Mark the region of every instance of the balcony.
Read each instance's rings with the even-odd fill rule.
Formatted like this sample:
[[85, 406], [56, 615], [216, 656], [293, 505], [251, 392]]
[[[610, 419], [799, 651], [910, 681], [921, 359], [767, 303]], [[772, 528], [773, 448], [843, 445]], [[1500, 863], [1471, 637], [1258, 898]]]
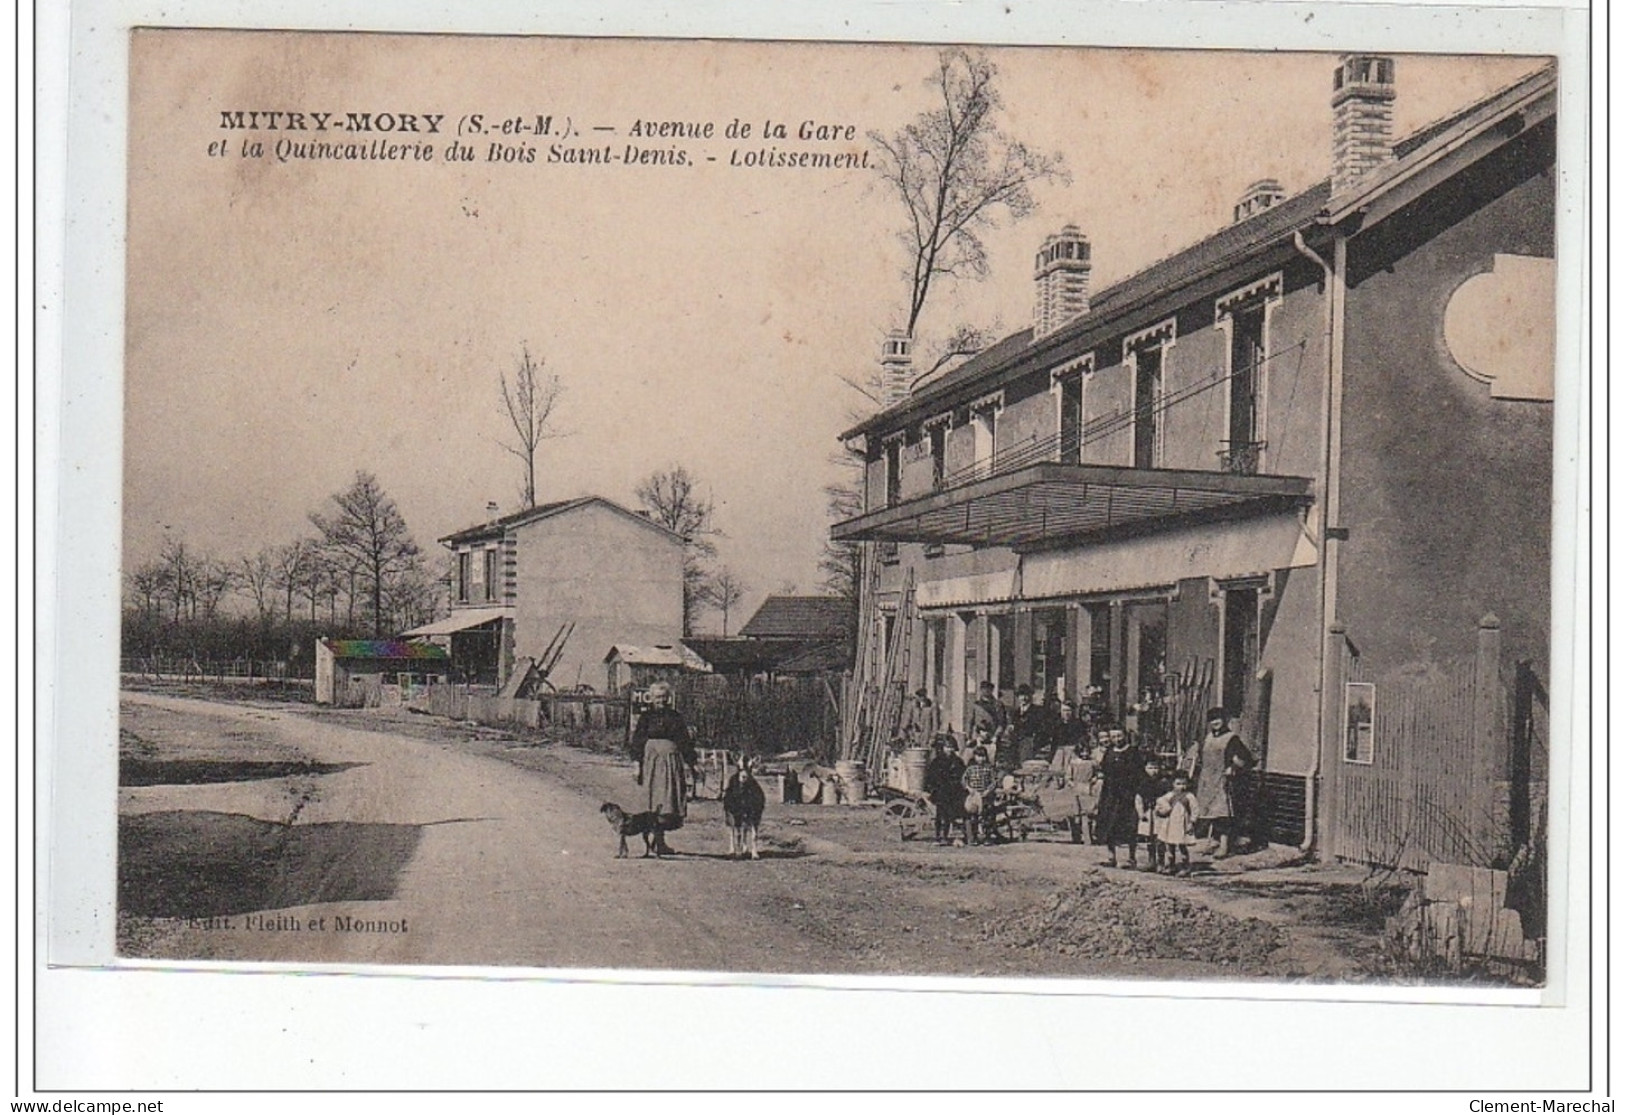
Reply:
[[1222, 470], [1230, 474], [1243, 475], [1254, 475], [1259, 472], [1263, 452], [1267, 447], [1267, 443], [1262, 441], [1245, 441], [1241, 442], [1228, 442], [1217, 452]]
[[1018, 455], [1014, 464], [1002, 458], [992, 463], [993, 473], [976, 479], [974, 470], [964, 471], [972, 477], [945, 489], [900, 502], [833, 526], [830, 536], [837, 541], [911, 542], [1029, 547], [1061, 540], [1079, 540], [1108, 533], [1155, 530], [1191, 522], [1294, 508], [1310, 501], [1313, 481], [1304, 477], [1241, 474], [1209, 470], [1136, 469], [1131, 467], [1023, 461]]

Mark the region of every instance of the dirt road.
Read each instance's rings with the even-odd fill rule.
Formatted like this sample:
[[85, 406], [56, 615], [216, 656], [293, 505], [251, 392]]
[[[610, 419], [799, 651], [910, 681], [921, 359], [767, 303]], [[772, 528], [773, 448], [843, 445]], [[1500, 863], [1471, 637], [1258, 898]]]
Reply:
[[636, 789], [624, 762], [559, 746], [526, 746], [496, 733], [415, 717], [228, 704], [145, 694], [124, 695], [121, 756], [120, 941], [126, 955], [204, 959], [747, 972], [1140, 976], [1158, 978], [1369, 979], [1370, 928], [1329, 917], [1299, 887], [1273, 892], [1266, 878], [1197, 881], [1101, 872], [1098, 850], [1061, 843], [964, 850], [900, 843], [872, 809], [775, 806], [764, 825], [764, 859], [729, 861], [717, 804], [696, 802], [672, 860], [611, 859], [615, 838], [597, 811], [602, 800], [631, 800]]

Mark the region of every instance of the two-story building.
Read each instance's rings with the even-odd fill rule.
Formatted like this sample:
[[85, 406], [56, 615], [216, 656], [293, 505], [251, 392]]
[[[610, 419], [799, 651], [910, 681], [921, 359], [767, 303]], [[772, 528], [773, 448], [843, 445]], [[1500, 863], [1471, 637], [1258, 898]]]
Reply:
[[[1398, 720], [1419, 679], [1445, 675], [1487, 644], [1543, 674], [1548, 663], [1554, 342], [1555, 64], [1402, 139], [1392, 136], [1395, 59], [1351, 54], [1332, 73], [1332, 177], [1293, 195], [1268, 178], [1247, 189], [1226, 228], [1100, 291], [1090, 290], [1090, 239], [1072, 226], [1045, 241], [1036, 259], [1034, 324], [910, 392], [909, 339], [894, 334], [881, 359], [892, 402], [842, 438], [867, 461], [866, 513], [831, 530], [837, 540], [863, 541], [880, 563], [878, 615], [895, 614], [906, 579], [918, 612], [908, 687], [928, 685], [958, 725], [982, 680], [1072, 696], [1097, 686], [1110, 713], [1130, 722], [1206, 701], [1228, 707], [1264, 754], [1277, 839], [1325, 840], [1399, 778], [1408, 810], [1424, 795], [1414, 771], [1429, 743]], [[1376, 691], [1377, 741], [1353, 723], [1372, 714], [1368, 691], [1347, 688], [1352, 678]], [[1507, 773], [1491, 761], [1460, 778]]]
[[685, 539], [646, 516], [596, 495], [540, 505], [461, 530], [438, 540], [455, 555], [449, 618], [404, 633], [448, 639], [455, 674], [479, 683], [497, 685], [506, 681], [517, 658], [542, 659], [563, 629], [569, 632], [549, 678], [560, 689], [602, 683], [605, 654], [615, 645], [675, 645], [682, 633], [682, 570]]

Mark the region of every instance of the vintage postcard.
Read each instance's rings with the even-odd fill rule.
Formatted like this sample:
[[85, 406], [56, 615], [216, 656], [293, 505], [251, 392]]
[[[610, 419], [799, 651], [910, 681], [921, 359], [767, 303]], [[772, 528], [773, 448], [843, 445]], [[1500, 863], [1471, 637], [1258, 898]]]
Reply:
[[885, 977], [950, 976], [1534, 988], [1547, 983], [1554, 418], [1559, 274], [1558, 61], [1552, 57], [369, 34], [143, 28], [130, 34], [116, 928], [120, 958]]

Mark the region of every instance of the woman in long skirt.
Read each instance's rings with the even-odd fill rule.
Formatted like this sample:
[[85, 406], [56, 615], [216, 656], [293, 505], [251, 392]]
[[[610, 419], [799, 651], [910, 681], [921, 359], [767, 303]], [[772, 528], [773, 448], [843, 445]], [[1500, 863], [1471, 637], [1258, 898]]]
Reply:
[[660, 829], [656, 845], [657, 856], [672, 852], [665, 840], [665, 832], [681, 828], [686, 817], [689, 780], [696, 774], [697, 758], [689, 731], [681, 714], [670, 706], [671, 690], [664, 682], [655, 682], [649, 689], [650, 707], [641, 714], [633, 732], [632, 745], [634, 756], [640, 762], [638, 780], [644, 791], [643, 810], [657, 815]]
[[1198, 822], [1206, 825], [1216, 845], [1216, 856], [1221, 858], [1230, 854], [1236, 827], [1237, 802], [1235, 793], [1238, 781], [1247, 778], [1255, 762], [1251, 751], [1229, 725], [1229, 714], [1224, 708], [1214, 708], [1208, 712], [1209, 731], [1197, 749], [1192, 777], [1193, 792], [1196, 799]]

